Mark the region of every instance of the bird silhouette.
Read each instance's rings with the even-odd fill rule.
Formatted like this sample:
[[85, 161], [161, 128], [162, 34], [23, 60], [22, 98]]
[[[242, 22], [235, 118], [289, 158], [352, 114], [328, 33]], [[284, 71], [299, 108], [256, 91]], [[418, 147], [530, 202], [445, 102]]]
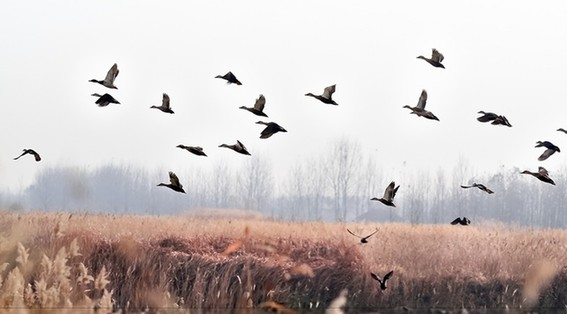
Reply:
[[450, 225], [456, 225], [458, 224], [463, 225], [465, 226], [470, 224], [471, 222], [467, 217], [463, 217], [462, 219], [459, 217], [458, 217], [450, 223], [452, 224]]
[[109, 70], [104, 80], [100, 80], [92, 79], [88, 81], [98, 83], [108, 88], [114, 89], [118, 89], [117, 88], [114, 84], [114, 80], [115, 80], [119, 72], [118, 68], [116, 62]]
[[399, 188], [399, 184], [396, 188], [394, 183], [396, 182], [392, 181], [385, 190], [383, 198], [378, 199], [380, 198], [375, 197], [370, 200], [372, 200], [379, 201], [385, 205], [393, 207], [396, 207], [393, 201], [393, 200]]
[[181, 144], [176, 146], [177, 147], [186, 150], [191, 153], [200, 156], [208, 156], [203, 152], [203, 148], [202, 147], [194, 146], [186, 146]]
[[425, 110], [425, 108], [427, 100], [427, 94], [426, 90], [422, 90], [417, 106], [413, 107], [411, 107], [407, 105], [402, 108], [408, 108], [412, 111], [411, 113], [431, 120], [435, 120], [439, 121], [439, 120], [432, 112]]
[[539, 156], [538, 160], [540, 161], [544, 161], [545, 160], [556, 152], [560, 152], [560, 148], [556, 146], [550, 142], [546, 141], [537, 141], [535, 147], [545, 147], [546, 149], [543, 154]]
[[466, 188], [471, 188], [475, 187], [489, 194], [493, 194], [494, 192], [486, 187], [485, 185], [476, 183], [473, 183], [473, 184], [469, 186], [461, 185], [461, 188], [468, 189]]
[[100, 95], [98, 93], [94, 93], [90, 95], [93, 96], [98, 97], [98, 98], [95, 102], [99, 107], [103, 107], [107, 106], [112, 103], [116, 104], [120, 104], [114, 97], [107, 93]]
[[339, 105], [332, 98], [332, 94], [334, 93], [336, 89], [336, 85], [332, 85], [325, 88], [323, 94], [321, 95], [315, 95], [311, 93], [304, 94], [307, 96], [313, 97], [326, 104], [337, 105]]
[[393, 273], [393, 271], [391, 271], [385, 275], [383, 279], [378, 276], [377, 274], [371, 273], [370, 273], [372, 278], [378, 281], [380, 285], [380, 289], [384, 291], [387, 287], [387, 281], [392, 277]]
[[492, 121], [491, 124], [494, 125], [504, 125], [510, 127], [512, 126], [509, 122], [505, 116], [494, 114], [496, 113], [480, 111], [478, 113], [483, 115], [479, 117], [476, 119], [480, 122], [488, 122]]
[[347, 232], [354, 236], [355, 236], [361, 239], [360, 242], [364, 244], [367, 243], [368, 243], [368, 239], [373, 235], [378, 232], [378, 229], [377, 229], [372, 233], [364, 237], [360, 236], [355, 234], [347, 228]]
[[242, 84], [236, 77], [233, 73], [229, 71], [229, 72], [224, 75], [218, 75], [214, 78], [219, 78], [223, 79], [227, 81], [227, 84], [231, 84], [242, 85]]
[[35, 150], [31, 149], [23, 149], [23, 153], [17, 157], [16, 157], [12, 159], [17, 160], [21, 157], [27, 154], [30, 154], [34, 156], [36, 162], [42, 161], [40, 156]]
[[431, 58], [427, 58], [420, 55], [416, 58], [422, 59], [426, 61], [434, 67], [445, 68], [443, 64], [441, 63], [444, 59], [444, 57], [437, 49], [433, 48], [432, 51], [432, 56]]
[[263, 111], [265, 105], [266, 99], [261, 93], [259, 97], [255, 102], [254, 107], [248, 107], [242, 106], [238, 108], [246, 110], [258, 116], [268, 117]]
[[538, 166], [538, 172], [533, 172], [526, 170], [522, 171], [521, 174], [529, 174], [535, 177], [541, 181], [554, 185], [555, 185], [555, 183], [549, 176], [548, 172], [545, 168], [540, 166], [539, 168]]
[[184, 193], [186, 193], [185, 192], [182, 185], [179, 181], [178, 176], [177, 178], [176, 174], [171, 171], [169, 173], [170, 183], [160, 183], [156, 186], [164, 186], [169, 188], [177, 192]]
[[163, 112], [172, 114], [175, 112], [171, 110], [170, 105], [170, 100], [169, 96], [165, 93], [163, 93], [162, 101], [162, 105], [160, 106], [152, 106], [149, 108], [153, 108], [158, 109]]
[[270, 137], [274, 134], [278, 132], [287, 132], [287, 130], [286, 130], [278, 124], [274, 122], [267, 122], [259, 121], [255, 123], [257, 124], [261, 124], [266, 126], [262, 131], [260, 137], [261, 139], [265, 139]]
[[223, 147], [231, 149], [241, 154], [247, 155], [251, 155], [246, 148], [241, 142], [237, 140], [237, 143], [232, 145], [223, 144], [219, 145], [219, 147]]
[[567, 130], [563, 129], [564, 128], [560, 128], [556, 130], [567, 134]]

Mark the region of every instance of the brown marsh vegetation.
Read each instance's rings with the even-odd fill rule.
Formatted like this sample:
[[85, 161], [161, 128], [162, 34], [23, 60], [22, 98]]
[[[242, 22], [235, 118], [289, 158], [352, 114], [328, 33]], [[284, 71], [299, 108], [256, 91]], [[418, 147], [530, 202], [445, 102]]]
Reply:
[[[91, 311], [162, 309], [245, 309], [280, 306], [280, 313], [290, 309], [303, 311], [322, 310], [333, 304], [346, 304], [347, 311], [390, 309], [497, 309], [514, 308], [565, 309], [567, 302], [567, 231], [515, 228], [488, 223], [466, 226], [436, 225], [329, 223], [298, 223], [270, 221], [251, 217], [231, 219], [199, 216], [118, 216], [71, 213], [17, 213], [3, 212], [0, 221], [0, 307], [16, 309], [83, 309]], [[386, 290], [381, 291], [369, 272], [384, 273], [395, 270]], [[354, 232], [362, 234], [379, 228], [378, 232], [365, 245], [345, 231], [347, 227]]]

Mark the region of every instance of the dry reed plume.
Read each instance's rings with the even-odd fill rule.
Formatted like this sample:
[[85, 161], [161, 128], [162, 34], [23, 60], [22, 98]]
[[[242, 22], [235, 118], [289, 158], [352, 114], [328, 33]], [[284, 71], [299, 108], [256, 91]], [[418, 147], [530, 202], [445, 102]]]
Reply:
[[[9, 309], [86, 309], [95, 311], [192, 308], [197, 309], [245, 309], [262, 308], [286, 313], [311, 309], [339, 313], [344, 309], [359, 310], [430, 308], [471, 309], [494, 308], [564, 308], [567, 303], [567, 232], [559, 230], [531, 230], [486, 223], [474, 226], [381, 224], [380, 231], [364, 244], [346, 232], [346, 228], [360, 234], [376, 228], [378, 224], [292, 223], [255, 219], [207, 219], [183, 216], [172, 217], [37, 213], [19, 214], [5, 212], [0, 219], [0, 306]], [[370, 271], [384, 272], [396, 271], [387, 289], [382, 292], [369, 275]]]

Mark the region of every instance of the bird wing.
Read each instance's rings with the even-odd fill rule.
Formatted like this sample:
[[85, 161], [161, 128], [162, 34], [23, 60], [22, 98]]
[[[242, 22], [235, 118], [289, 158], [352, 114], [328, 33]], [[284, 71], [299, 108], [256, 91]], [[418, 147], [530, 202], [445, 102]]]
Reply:
[[358, 237], [359, 238], [363, 238], [360, 236], [355, 234], [347, 228], [347, 232], [354, 236]]
[[372, 278], [380, 282], [382, 282], [382, 281], [381, 277], [371, 272], [370, 274]]
[[277, 128], [274, 124], [268, 124], [261, 133], [261, 138], [268, 138], [276, 132]]
[[378, 229], [375, 230], [375, 231], [368, 235], [364, 237], [364, 239], [368, 239], [369, 238], [373, 235], [378, 232]]
[[420, 109], [424, 109], [426, 104], [427, 98], [427, 94], [426, 90], [422, 90], [422, 92], [418, 101], [418, 103], [416, 107]]
[[181, 183], [180, 183], [178, 178], [174, 172], [170, 171], [169, 174], [171, 184], [172, 184], [181, 188], [183, 188], [182, 187]]
[[265, 104], [266, 101], [264, 96], [261, 93], [258, 99], [257, 98], [253, 108], [259, 111], [263, 111]]
[[444, 57], [437, 49], [433, 48], [432, 51], [432, 60], [439, 62], [442, 62], [444, 58]]
[[35, 161], [39, 161], [37, 162], [41, 161], [41, 158], [39, 154], [33, 150], [30, 149], [28, 152], [34, 155]]
[[548, 176], [549, 175], [547, 170], [543, 167], [540, 166], [538, 169], [538, 173], [544, 176]]
[[460, 223], [461, 221], [460, 217], [458, 217], [450, 223], [452, 224], [450, 225], [455, 225]]
[[391, 278], [393, 274], [393, 270], [389, 272], [385, 275], [383, 280], [385, 281]]
[[166, 108], [170, 108], [170, 100], [169, 96], [165, 93], [163, 93], [162, 104], [162, 106]]
[[555, 150], [547, 148], [541, 155], [540, 155], [538, 159], [539, 161], [543, 161], [547, 159], [550, 156], [555, 153]]
[[109, 70], [107, 73], [105, 80], [106, 81], [110, 83], [113, 83], [119, 72], [116, 62]]
[[386, 200], [391, 201], [392, 201], [394, 194], [395, 183], [396, 182], [392, 181], [385, 190], [383, 198]]
[[466, 188], [464, 189], [470, 188], [475, 186], [469, 186], [461, 185], [461, 188]]
[[17, 157], [14, 158], [14, 160], [16, 160], [28, 153], [28, 150], [24, 149], [22, 154]]
[[332, 95], [335, 91], [336, 87], [336, 85], [331, 85], [333, 86], [326, 87], [324, 90], [322, 97], [329, 99], [329, 100], [332, 99]]
[[245, 146], [238, 140], [237, 141], [237, 145], [239, 145], [242, 149], [247, 150]]

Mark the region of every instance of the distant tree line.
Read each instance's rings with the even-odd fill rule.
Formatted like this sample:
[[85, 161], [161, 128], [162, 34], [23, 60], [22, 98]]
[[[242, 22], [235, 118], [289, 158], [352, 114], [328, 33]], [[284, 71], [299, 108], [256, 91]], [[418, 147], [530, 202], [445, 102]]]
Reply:
[[466, 163], [462, 162], [450, 171], [425, 172], [411, 175], [405, 174], [395, 180], [401, 186], [395, 201], [397, 208], [391, 208], [369, 200], [374, 196], [381, 197], [385, 187], [392, 179], [384, 177], [384, 172], [375, 159], [361, 154], [358, 143], [344, 138], [332, 143], [321, 157], [300, 161], [290, 169], [285, 177], [275, 177], [270, 161], [260, 155], [252, 156], [237, 169], [219, 161], [211, 170], [190, 169], [190, 173], [177, 172], [179, 178], [192, 178], [181, 182], [188, 194], [179, 194], [155, 184], [168, 181], [167, 170], [149, 172], [139, 168], [121, 165], [107, 165], [93, 171], [79, 168], [60, 167], [43, 169], [38, 173], [33, 184], [17, 195], [0, 190], [0, 207], [11, 210], [88, 211], [122, 214], [174, 214], [200, 208], [239, 208], [255, 210], [270, 218], [300, 221], [322, 220], [327, 221], [394, 221], [416, 223], [447, 223], [458, 216], [466, 216], [473, 221], [493, 220], [520, 225], [563, 228], [567, 226], [567, 193], [563, 190], [567, 183], [566, 171], [552, 173], [556, 186], [543, 183], [530, 176], [521, 175], [518, 168], [504, 168], [496, 174], [474, 175], [476, 182], [483, 183], [496, 192], [490, 195], [476, 189], [461, 189], [458, 185], [471, 183], [472, 174]]

